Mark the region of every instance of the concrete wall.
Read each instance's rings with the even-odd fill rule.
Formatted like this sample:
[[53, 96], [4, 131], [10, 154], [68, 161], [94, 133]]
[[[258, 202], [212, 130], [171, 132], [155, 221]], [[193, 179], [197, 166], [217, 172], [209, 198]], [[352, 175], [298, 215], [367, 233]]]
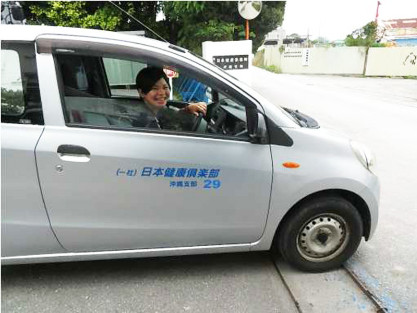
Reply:
[[366, 70], [366, 76], [417, 76], [417, 46], [412, 46], [408, 47], [401, 47], [379, 48], [369, 48], [367, 67]]
[[[366, 47], [345, 47], [323, 48], [287, 48], [285, 52], [280, 54], [277, 46], [266, 46], [264, 54], [264, 66], [274, 65], [279, 67], [283, 73], [333, 74], [351, 74], [360, 75], [364, 73], [366, 51]], [[367, 65], [365, 75], [374, 76], [417, 76], [417, 47], [391, 47], [387, 48], [370, 48], [368, 54]]]
[[281, 55], [277, 46], [271, 46], [269, 47], [267, 46], [264, 51], [264, 65], [267, 66], [274, 65], [280, 67], [281, 65]]
[[[216, 64], [215, 60], [220, 56], [225, 56], [223, 58], [228, 65], [223, 65], [217, 64], [232, 75], [245, 82], [251, 84], [251, 75], [250, 69], [252, 65], [252, 40], [241, 40], [239, 41], [221, 41], [217, 42], [207, 41], [202, 43], [202, 48], [203, 58], [212, 63]], [[248, 67], [241, 68], [242, 62]], [[237, 62], [235, 60], [237, 56], [239, 56]]]
[[[347, 47], [325, 48], [311, 48], [307, 49], [299, 48], [288, 48], [279, 56], [278, 48], [272, 49], [268, 47], [265, 50], [265, 65], [279, 65], [283, 73], [299, 73], [322, 74], [362, 74], [365, 60], [365, 48], [359, 47]], [[267, 51], [269, 50], [276, 50], [274, 51]]]

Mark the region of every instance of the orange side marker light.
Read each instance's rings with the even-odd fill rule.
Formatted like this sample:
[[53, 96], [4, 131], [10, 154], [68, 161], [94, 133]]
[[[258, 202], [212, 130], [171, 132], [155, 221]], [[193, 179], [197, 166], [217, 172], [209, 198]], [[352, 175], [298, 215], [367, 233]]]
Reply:
[[286, 162], [282, 164], [284, 167], [289, 168], [293, 168], [291, 169], [297, 168], [301, 167], [299, 166], [301, 165], [295, 162]]

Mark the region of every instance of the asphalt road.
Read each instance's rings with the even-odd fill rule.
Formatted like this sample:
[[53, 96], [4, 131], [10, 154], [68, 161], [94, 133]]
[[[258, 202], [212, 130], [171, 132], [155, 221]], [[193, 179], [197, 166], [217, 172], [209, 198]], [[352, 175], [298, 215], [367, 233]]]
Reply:
[[150, 312], [154, 313], [187, 312], [297, 312], [296, 307], [271, 261], [270, 255], [265, 253], [229, 254], [142, 259], [29, 265], [9, 266], [2, 269], [2, 312], [119, 312]]
[[305, 274], [292, 268], [277, 257], [265, 252], [156, 258], [104, 261], [9, 266], [2, 268], [2, 312], [124, 312], [168, 313], [179, 312], [230, 313], [228, 312], [281, 313], [334, 313], [371, 313], [377, 311], [377, 307], [362, 291], [343, 268], [321, 274]]
[[368, 288], [383, 302], [385, 307], [393, 312], [417, 312], [417, 271], [416, 267], [417, 255], [416, 241], [417, 237], [417, 202], [414, 198], [417, 193], [417, 80], [384, 78], [364, 78], [321, 75], [306, 75], [274, 74], [254, 67], [251, 85], [273, 103], [299, 110], [317, 119], [321, 126], [337, 130], [356, 140], [364, 143], [372, 149], [377, 159], [377, 173], [381, 181], [381, 197], [379, 222], [377, 230], [371, 241], [362, 243], [358, 251], [346, 266], [356, 273], [364, 284]]

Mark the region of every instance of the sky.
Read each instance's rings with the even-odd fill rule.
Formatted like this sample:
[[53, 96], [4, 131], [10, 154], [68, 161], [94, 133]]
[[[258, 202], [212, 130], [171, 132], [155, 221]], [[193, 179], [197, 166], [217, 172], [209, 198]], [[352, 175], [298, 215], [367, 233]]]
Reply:
[[[353, 31], [365, 25], [369, 22], [375, 20], [377, 5], [378, 0], [287, 0], [284, 17], [283, 27], [287, 35], [296, 33], [302, 36], [310, 35], [310, 39], [314, 39], [320, 36], [332, 40], [342, 40]], [[380, 0], [379, 13], [378, 20], [396, 19], [405, 18], [417, 18], [417, 0]]]

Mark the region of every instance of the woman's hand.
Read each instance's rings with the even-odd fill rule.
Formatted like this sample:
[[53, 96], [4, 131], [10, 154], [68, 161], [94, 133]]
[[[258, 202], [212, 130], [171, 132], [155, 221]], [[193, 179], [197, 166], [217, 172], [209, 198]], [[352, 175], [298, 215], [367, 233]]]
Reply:
[[197, 117], [199, 113], [202, 113], [205, 117], [207, 110], [207, 104], [204, 102], [198, 102], [196, 103], [190, 103], [185, 109], [185, 111], [191, 114], [197, 115]]

